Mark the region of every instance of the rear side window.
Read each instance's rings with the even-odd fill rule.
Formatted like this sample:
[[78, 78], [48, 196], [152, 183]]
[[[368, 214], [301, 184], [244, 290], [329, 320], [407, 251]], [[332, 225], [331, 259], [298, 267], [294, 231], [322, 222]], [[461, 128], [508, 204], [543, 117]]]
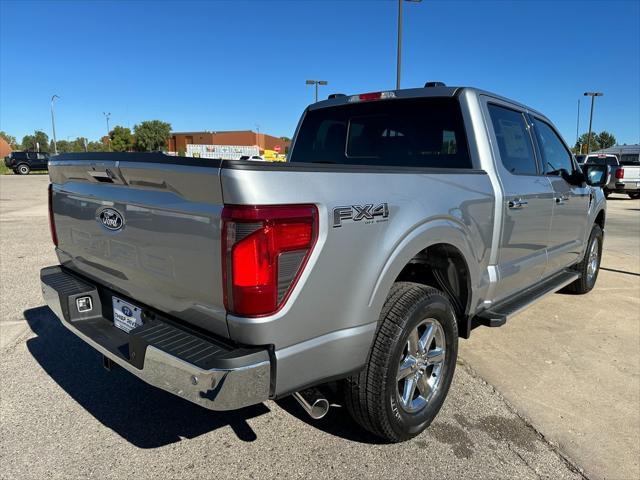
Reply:
[[548, 124], [534, 117], [535, 131], [542, 157], [545, 174], [554, 175], [560, 175], [564, 172], [570, 174], [573, 170], [572, 156], [560, 138]]
[[618, 162], [616, 158], [615, 157], [597, 156], [591, 156], [587, 159], [586, 163], [591, 164], [605, 165], [614, 166], [618, 166]]
[[528, 130], [524, 115], [520, 112], [489, 103], [488, 107], [500, 153], [501, 160], [505, 168], [511, 173], [517, 175], [536, 175], [538, 172], [532, 142]]
[[301, 162], [385, 166], [448, 168], [472, 168], [459, 103], [455, 98], [422, 98], [355, 103], [309, 111], [302, 122], [291, 157], [290, 162]]
[[620, 158], [620, 164], [624, 166], [640, 166], [640, 155], [638, 154], [623, 154]]

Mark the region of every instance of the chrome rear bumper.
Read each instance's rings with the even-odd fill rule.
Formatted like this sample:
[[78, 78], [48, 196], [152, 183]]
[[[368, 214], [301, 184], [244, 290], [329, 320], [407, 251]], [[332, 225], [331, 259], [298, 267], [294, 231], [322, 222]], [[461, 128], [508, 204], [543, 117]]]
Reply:
[[[128, 334], [119, 330], [103, 314], [109, 307], [102, 308], [97, 288], [60, 267], [47, 267], [41, 271], [41, 283], [44, 300], [61, 321], [64, 326], [103, 355], [146, 382], [211, 410], [231, 410], [259, 403], [268, 399], [270, 394], [270, 364], [268, 352], [264, 349], [233, 349], [212, 339], [205, 339], [175, 325], [154, 319], [145, 332], [146, 324], [133, 330]], [[182, 355], [175, 352], [183, 352], [197, 342], [205, 352], [211, 352], [204, 369], [201, 361], [189, 362], [187, 354]], [[91, 296], [94, 307], [91, 313], [80, 313], [77, 309], [75, 299], [81, 296]], [[151, 332], [151, 328], [168, 332], [163, 336], [177, 339], [170, 342], [154, 339], [159, 336]], [[176, 342], [185, 342], [185, 349], [176, 348]], [[128, 356], [122, 351], [129, 352]]]

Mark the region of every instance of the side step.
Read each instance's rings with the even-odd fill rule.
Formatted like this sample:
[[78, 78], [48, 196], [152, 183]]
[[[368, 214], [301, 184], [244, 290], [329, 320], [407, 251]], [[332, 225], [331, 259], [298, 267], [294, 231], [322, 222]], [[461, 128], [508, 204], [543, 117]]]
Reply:
[[576, 280], [579, 276], [577, 272], [565, 270], [524, 291], [516, 296], [506, 300], [478, 314], [474, 319], [474, 323], [490, 327], [499, 327], [505, 324], [509, 318], [514, 316], [534, 303], [546, 296], [557, 291]]

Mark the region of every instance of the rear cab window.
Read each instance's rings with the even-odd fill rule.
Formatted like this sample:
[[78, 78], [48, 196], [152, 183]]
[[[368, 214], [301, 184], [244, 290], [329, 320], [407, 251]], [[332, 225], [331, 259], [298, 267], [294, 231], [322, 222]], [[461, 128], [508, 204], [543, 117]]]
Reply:
[[289, 162], [323, 163], [353, 165], [468, 169], [472, 168], [460, 106], [456, 98], [424, 98], [398, 99], [363, 102], [316, 109], [307, 112], [301, 124]]

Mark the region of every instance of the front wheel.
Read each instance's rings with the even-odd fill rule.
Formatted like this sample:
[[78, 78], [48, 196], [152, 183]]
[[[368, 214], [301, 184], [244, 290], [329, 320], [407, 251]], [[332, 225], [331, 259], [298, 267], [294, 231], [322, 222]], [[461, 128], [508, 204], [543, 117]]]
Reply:
[[21, 175], [25, 175], [29, 174], [30, 170], [30, 168], [28, 165], [24, 164], [20, 164], [17, 168], [17, 173]]
[[635, 192], [631, 193], [628, 193], [628, 194], [631, 199], [640, 199], [640, 192]]
[[595, 285], [599, 271], [601, 262], [603, 239], [603, 233], [600, 225], [594, 224], [590, 235], [585, 255], [582, 261], [574, 267], [581, 276], [565, 288], [568, 293], [580, 294], [585, 294], [592, 290]]
[[362, 371], [346, 380], [344, 384], [345, 404], [355, 421], [374, 434], [392, 442], [404, 441], [418, 435], [430, 425], [442, 406], [451, 384], [456, 364], [458, 344], [458, 333], [455, 313], [450, 301], [442, 292], [431, 287], [409, 282], [398, 282], [393, 286], [382, 310], [380, 322], [367, 364]]

